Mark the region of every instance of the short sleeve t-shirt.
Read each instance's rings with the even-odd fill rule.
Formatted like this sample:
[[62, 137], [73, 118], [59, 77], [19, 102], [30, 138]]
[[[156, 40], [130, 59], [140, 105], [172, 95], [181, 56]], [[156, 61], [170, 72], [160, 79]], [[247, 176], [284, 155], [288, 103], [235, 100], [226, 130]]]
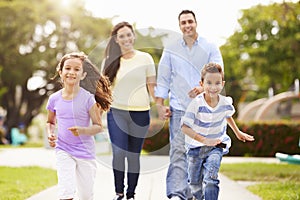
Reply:
[[79, 126], [86, 127], [90, 126], [91, 120], [89, 115], [89, 111], [96, 102], [93, 94], [90, 93], [81, 87], [78, 93], [72, 100], [66, 100], [62, 98], [62, 89], [50, 95], [46, 108], [51, 111], [55, 112], [57, 121], [57, 133], [58, 139], [56, 144], [56, 148], [67, 152], [73, 156], [78, 158], [91, 159], [95, 159], [94, 137], [85, 135], [75, 136], [67, 128], [74, 126]]
[[[181, 123], [193, 129], [197, 133], [202, 136], [209, 138], [219, 138], [222, 142], [226, 144], [226, 149], [224, 149], [224, 153], [228, 153], [229, 149], [231, 145], [231, 141], [230, 137], [226, 134], [227, 128], [227, 123], [226, 118], [230, 117], [234, 114], [235, 110], [234, 106], [232, 104], [233, 102], [231, 97], [226, 97], [219, 94], [219, 101], [216, 107], [212, 108], [206, 102], [204, 97], [204, 93], [201, 94], [194, 98], [189, 105], [186, 111], [184, 116], [182, 118]], [[201, 146], [204, 146], [204, 144], [199, 142], [188, 136], [185, 137], [186, 144], [188, 148], [193, 148]]]

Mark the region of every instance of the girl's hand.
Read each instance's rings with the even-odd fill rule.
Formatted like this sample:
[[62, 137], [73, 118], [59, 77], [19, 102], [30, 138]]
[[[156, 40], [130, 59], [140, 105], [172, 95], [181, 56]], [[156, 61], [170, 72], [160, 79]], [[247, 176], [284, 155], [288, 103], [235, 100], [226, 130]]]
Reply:
[[51, 147], [55, 147], [56, 146], [56, 142], [57, 138], [55, 134], [48, 134], [48, 142], [50, 146]]
[[236, 136], [239, 140], [244, 142], [249, 141], [254, 141], [254, 139], [255, 141], [254, 136], [248, 134], [241, 131], [239, 131], [236, 135]]
[[71, 127], [67, 129], [70, 130], [74, 136], [79, 136], [80, 131], [80, 127], [74, 126], [75, 127]]

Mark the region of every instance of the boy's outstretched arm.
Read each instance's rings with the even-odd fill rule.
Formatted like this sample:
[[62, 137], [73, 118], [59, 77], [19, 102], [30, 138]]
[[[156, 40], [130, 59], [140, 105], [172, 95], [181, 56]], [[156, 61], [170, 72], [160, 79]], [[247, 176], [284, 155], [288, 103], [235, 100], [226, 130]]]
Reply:
[[227, 122], [231, 128], [234, 132], [236, 136], [239, 140], [244, 142], [249, 141], [253, 141], [255, 140], [253, 136], [248, 134], [241, 131], [240, 131], [235, 122], [233, 118], [231, 117], [229, 118], [227, 118]]

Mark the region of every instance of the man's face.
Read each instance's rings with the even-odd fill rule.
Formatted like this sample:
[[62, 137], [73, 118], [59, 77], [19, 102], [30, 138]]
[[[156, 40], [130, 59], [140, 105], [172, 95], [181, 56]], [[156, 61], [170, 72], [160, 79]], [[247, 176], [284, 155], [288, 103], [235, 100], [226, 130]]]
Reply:
[[197, 23], [196, 23], [195, 19], [192, 14], [188, 13], [189, 14], [182, 14], [179, 19], [179, 25], [180, 29], [185, 37], [190, 37], [194, 38], [196, 34]]

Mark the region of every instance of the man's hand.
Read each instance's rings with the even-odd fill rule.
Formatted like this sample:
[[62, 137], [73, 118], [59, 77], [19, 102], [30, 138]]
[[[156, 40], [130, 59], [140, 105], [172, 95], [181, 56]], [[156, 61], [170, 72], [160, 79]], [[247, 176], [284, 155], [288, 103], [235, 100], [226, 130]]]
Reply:
[[168, 119], [171, 115], [171, 112], [169, 107], [167, 106], [162, 105], [158, 104], [156, 104], [157, 109], [159, 117], [159, 119], [164, 120]]
[[203, 87], [199, 86], [198, 86], [194, 88], [188, 92], [188, 94], [190, 98], [194, 98], [198, 95], [203, 92]]

